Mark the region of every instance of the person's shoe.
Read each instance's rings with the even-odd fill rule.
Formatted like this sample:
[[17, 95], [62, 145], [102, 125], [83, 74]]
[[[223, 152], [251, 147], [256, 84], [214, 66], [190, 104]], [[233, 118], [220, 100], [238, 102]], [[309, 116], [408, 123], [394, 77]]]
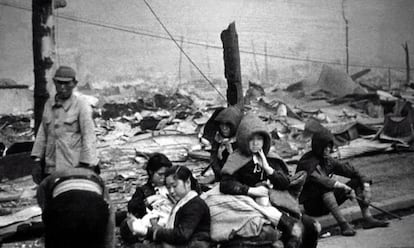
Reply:
[[344, 223], [339, 223], [339, 225], [341, 230], [341, 234], [344, 236], [354, 236], [356, 233], [356, 231], [352, 228], [350, 224], [346, 222], [342, 222]]
[[389, 226], [389, 222], [376, 219], [371, 217], [366, 219], [365, 220], [362, 224], [363, 229], [368, 229], [380, 227], [387, 227]]

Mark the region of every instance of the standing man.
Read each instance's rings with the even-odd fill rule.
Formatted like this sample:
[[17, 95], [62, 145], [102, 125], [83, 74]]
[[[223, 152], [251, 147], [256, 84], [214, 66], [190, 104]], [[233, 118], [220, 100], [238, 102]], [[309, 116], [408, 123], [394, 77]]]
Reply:
[[[77, 86], [76, 73], [72, 68], [67, 66], [60, 66], [57, 70], [53, 79], [56, 89], [56, 93], [55, 97], [49, 99], [45, 104], [43, 115], [32, 151], [31, 156], [36, 162], [33, 174], [34, 181], [38, 183], [46, 176], [56, 171], [63, 171], [69, 168], [78, 167], [92, 167], [96, 166], [98, 162], [96, 148], [96, 138], [94, 130], [94, 123], [92, 117], [92, 110], [90, 104], [81, 96], [73, 94], [73, 89]], [[44, 163], [43, 169], [40, 161]]]

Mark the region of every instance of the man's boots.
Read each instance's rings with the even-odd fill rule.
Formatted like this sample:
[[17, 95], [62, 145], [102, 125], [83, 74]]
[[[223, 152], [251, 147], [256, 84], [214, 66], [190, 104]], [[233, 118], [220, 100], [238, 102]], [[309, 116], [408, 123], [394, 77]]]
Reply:
[[376, 219], [372, 217], [370, 218], [365, 218], [364, 223], [363, 221], [362, 226], [364, 229], [368, 229], [380, 227], [387, 227], [389, 226], [389, 222], [384, 221]]
[[346, 220], [342, 214], [340, 210], [333, 192], [328, 192], [322, 195], [322, 197], [326, 207], [330, 210], [330, 212], [336, 220], [338, 223], [341, 230], [341, 234], [344, 236], [353, 236], [357, 233], [356, 232]]
[[364, 218], [364, 221], [362, 222], [362, 226], [364, 229], [368, 229], [380, 227], [387, 227], [389, 226], [389, 222], [376, 219], [373, 217], [369, 209], [369, 205], [365, 201], [361, 200], [358, 200], [358, 203], [361, 209], [361, 212]]

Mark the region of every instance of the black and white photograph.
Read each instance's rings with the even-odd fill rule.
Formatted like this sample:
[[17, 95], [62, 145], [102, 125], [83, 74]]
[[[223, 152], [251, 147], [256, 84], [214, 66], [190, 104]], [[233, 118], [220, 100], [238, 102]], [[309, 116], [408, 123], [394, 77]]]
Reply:
[[359, 248], [414, 248], [414, 0], [46, 0], [0, 0], [0, 248]]

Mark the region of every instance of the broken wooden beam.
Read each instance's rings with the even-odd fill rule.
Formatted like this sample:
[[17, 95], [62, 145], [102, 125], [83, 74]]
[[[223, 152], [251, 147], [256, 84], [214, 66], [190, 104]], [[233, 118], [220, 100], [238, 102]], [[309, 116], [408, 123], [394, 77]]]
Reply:
[[371, 69], [365, 69], [363, 70], [358, 72], [351, 75], [351, 79], [354, 81], [359, 78], [363, 76], [371, 71]]
[[240, 58], [238, 40], [238, 36], [236, 31], [235, 22], [231, 22], [227, 29], [222, 31], [221, 35], [221, 39], [223, 44], [223, 50], [225, 70], [225, 78], [226, 76], [228, 86], [227, 91], [227, 101], [229, 105], [238, 105], [243, 110], [243, 94], [241, 78]]

